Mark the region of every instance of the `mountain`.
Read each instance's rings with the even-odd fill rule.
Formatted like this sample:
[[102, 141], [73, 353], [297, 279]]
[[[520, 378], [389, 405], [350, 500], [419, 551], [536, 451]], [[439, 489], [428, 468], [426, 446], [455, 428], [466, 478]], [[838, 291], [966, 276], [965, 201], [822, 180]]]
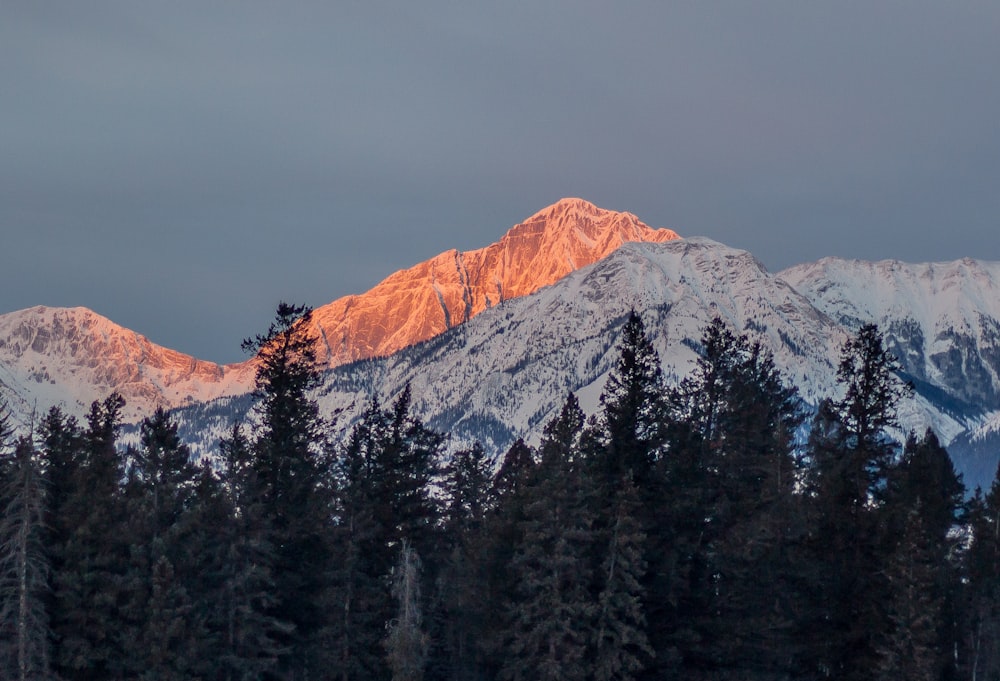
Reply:
[[814, 263], [796, 266], [777, 275], [809, 299], [814, 306], [851, 330], [865, 323], [876, 323], [883, 330], [888, 347], [896, 354], [908, 378], [913, 381], [917, 392], [951, 417], [951, 427], [940, 432], [953, 455], [976, 481], [990, 481], [995, 471], [1000, 442], [1000, 264], [965, 258], [954, 262], [911, 264], [890, 260], [875, 262], [826, 258]]
[[[322, 358], [331, 368], [318, 398], [325, 413], [340, 413], [338, 427], [345, 429], [370, 398], [389, 401], [410, 382], [416, 411], [435, 428], [452, 433], [454, 444], [480, 438], [497, 453], [519, 436], [537, 442], [541, 428], [571, 389], [579, 394], [585, 411], [595, 412], [606, 376], [616, 358], [617, 334], [631, 307], [642, 313], [670, 383], [679, 381], [692, 368], [702, 331], [715, 315], [771, 348], [777, 365], [809, 406], [838, 393], [836, 366], [842, 342], [864, 322], [878, 323], [918, 393], [901, 407], [899, 437], [932, 427], [949, 448], [968, 484], [988, 484], [996, 465], [1000, 434], [1000, 264], [970, 260], [921, 265], [827, 259], [771, 274], [751, 254], [702, 238], [678, 239], [674, 231], [650, 229], [631, 214], [606, 211], [578, 199], [565, 199], [514, 227], [496, 244], [471, 252], [450, 251], [389, 277], [368, 292], [338, 300], [314, 311]], [[70, 413], [83, 414], [88, 403], [118, 389], [129, 401], [128, 417], [146, 416], [157, 404], [177, 408], [183, 434], [198, 452], [210, 451], [219, 434], [250, 407], [253, 362], [222, 367], [162, 348], [88, 310], [32, 309], [0, 316], [0, 386], [23, 425], [32, 411], [61, 403]]]
[[[346, 430], [372, 397], [386, 403], [396, 397], [406, 384], [411, 384], [414, 410], [434, 428], [451, 433], [454, 444], [480, 440], [497, 454], [519, 437], [538, 442], [542, 427], [561, 405], [567, 391], [576, 391], [586, 412], [595, 412], [606, 376], [616, 360], [618, 333], [632, 308], [640, 312], [663, 362], [668, 382], [677, 383], [692, 366], [704, 327], [717, 315], [774, 349], [776, 363], [800, 389], [804, 400], [814, 403], [833, 390], [836, 356], [848, 334], [791, 287], [767, 271], [751, 254], [705, 239], [697, 238], [653, 243], [626, 243], [602, 260], [574, 272], [536, 293], [493, 306], [464, 324], [387, 356], [356, 361], [332, 368], [317, 396], [323, 413], [340, 413], [338, 426]], [[208, 441], [215, 441], [249, 402], [224, 400], [183, 410], [179, 415], [189, 431], [208, 433]]]
[[[408, 269], [393, 274], [366, 293], [341, 298], [314, 311], [313, 318], [321, 341], [317, 355], [331, 366], [393, 352], [436, 335], [501, 302], [532, 293], [576, 269], [603, 258], [626, 241], [665, 241], [679, 238], [673, 230], [648, 228], [632, 214], [601, 209], [581, 199], [563, 199], [510, 229], [497, 243], [469, 252], [448, 251]], [[84, 308], [65, 309], [37, 307], [0, 316], [0, 390], [11, 407], [16, 422], [27, 426], [33, 411], [43, 413], [56, 404], [72, 415], [84, 416], [91, 402], [118, 390], [126, 399], [126, 418], [137, 418], [151, 413], [158, 405], [170, 408], [248, 392], [253, 385], [253, 360], [224, 367], [155, 345], [146, 338]]]
[[174, 407], [213, 399], [220, 396], [245, 392], [251, 378], [243, 365], [222, 366], [202, 361], [152, 343], [142, 335], [124, 328], [86, 308], [50, 308], [40, 306], [0, 316], [0, 388], [17, 421], [24, 425], [30, 420], [32, 411], [43, 413], [51, 406], [58, 405], [68, 413], [80, 416], [85, 414], [91, 402], [118, 390], [126, 399], [125, 417], [132, 419], [149, 415], [156, 406]]
[[604, 258], [626, 242], [663, 242], [680, 238], [671, 230], [650, 228], [630, 213], [605, 210], [581, 199], [562, 199], [510, 229], [499, 241], [483, 249], [464, 252], [450, 250], [410, 268], [391, 275], [366, 293], [342, 298], [315, 310], [313, 318], [322, 341], [319, 356], [332, 367], [359, 359], [384, 356], [448, 330], [505, 301], [528, 295], [557, 281], [569, 273]]

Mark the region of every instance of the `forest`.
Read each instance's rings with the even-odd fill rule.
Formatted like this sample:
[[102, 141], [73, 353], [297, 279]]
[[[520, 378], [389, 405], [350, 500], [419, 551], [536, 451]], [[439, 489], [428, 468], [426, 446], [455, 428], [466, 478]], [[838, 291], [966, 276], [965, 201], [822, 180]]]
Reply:
[[633, 312], [624, 325], [597, 413], [586, 416], [571, 392], [535, 447], [518, 440], [506, 453], [455, 447], [413, 414], [409, 387], [386, 406], [374, 398], [345, 437], [333, 437], [336, 415], [322, 415], [311, 396], [324, 377], [314, 358], [306, 307], [281, 304], [268, 331], [243, 343], [258, 358], [254, 410], [245, 423], [234, 423], [212, 458], [194, 462], [169, 413], [159, 409], [142, 422], [140, 444], [124, 447], [118, 437], [123, 399], [115, 394], [93, 404], [83, 423], [53, 407], [22, 434], [0, 425], [0, 681], [156, 680], [519, 681], [890, 679], [1000, 680], [1000, 484], [968, 493], [933, 432], [913, 433], [897, 443], [896, 408], [911, 392], [876, 326], [864, 326], [842, 347], [838, 373], [839, 396], [808, 409], [782, 377], [767, 349], [716, 320], [703, 330], [697, 365], [680, 386], [668, 387], [640, 316]]

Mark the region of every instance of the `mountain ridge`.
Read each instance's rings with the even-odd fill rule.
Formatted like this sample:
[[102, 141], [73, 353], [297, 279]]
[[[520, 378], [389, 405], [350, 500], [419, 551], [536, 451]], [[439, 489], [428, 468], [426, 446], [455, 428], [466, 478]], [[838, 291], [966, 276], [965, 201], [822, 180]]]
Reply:
[[[364, 293], [342, 297], [313, 311], [313, 324], [319, 338], [318, 358], [329, 366], [387, 354], [432, 337], [501, 302], [531, 293], [580, 267], [600, 259], [629, 239], [672, 240], [680, 237], [671, 230], [650, 228], [630, 213], [605, 210], [582, 199], [560, 199], [508, 230], [496, 243], [471, 251], [450, 250], [389, 276]], [[0, 384], [19, 424], [27, 425], [33, 413], [57, 405], [72, 415], [83, 416], [92, 401], [118, 390], [126, 399], [125, 418], [132, 419], [149, 414], [156, 407], [176, 408], [186, 404], [239, 394], [253, 387], [254, 360], [226, 365], [205, 361], [153, 343], [141, 334], [121, 326], [87, 308], [52, 308], [38, 306], [0, 315]]]

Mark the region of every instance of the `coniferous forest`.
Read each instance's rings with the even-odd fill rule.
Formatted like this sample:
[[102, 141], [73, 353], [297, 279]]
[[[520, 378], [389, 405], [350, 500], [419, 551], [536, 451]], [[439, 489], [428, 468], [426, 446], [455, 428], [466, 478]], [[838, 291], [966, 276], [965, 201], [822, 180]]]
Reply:
[[211, 461], [193, 462], [169, 414], [157, 410], [142, 422], [140, 445], [125, 447], [117, 439], [123, 401], [117, 394], [94, 404], [83, 423], [56, 408], [38, 417], [29, 433], [16, 433], [3, 422], [0, 474], [0, 678], [39, 681], [149, 680], [528, 681], [869, 679], [1000, 680], [1000, 484], [968, 495], [933, 432], [911, 434], [901, 446], [891, 438], [897, 406], [909, 393], [876, 327], [865, 326], [842, 348], [838, 376], [841, 395], [806, 413], [794, 387], [786, 384], [767, 350], [716, 321], [704, 330], [697, 366], [678, 387], [667, 387], [639, 315], [629, 316], [596, 414], [585, 415], [571, 393], [535, 448], [518, 441], [507, 452], [490, 453], [477, 444], [457, 452], [414, 415], [408, 388], [389, 405], [373, 399], [345, 439], [334, 438], [332, 424], [309, 396], [321, 381], [303, 308], [282, 304], [268, 332], [243, 343], [257, 357], [256, 408], [248, 423], [234, 423]]

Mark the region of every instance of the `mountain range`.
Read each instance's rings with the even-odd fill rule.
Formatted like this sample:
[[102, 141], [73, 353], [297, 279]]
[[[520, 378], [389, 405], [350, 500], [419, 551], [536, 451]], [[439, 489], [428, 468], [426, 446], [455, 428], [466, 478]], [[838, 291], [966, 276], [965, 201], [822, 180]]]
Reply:
[[[632, 214], [605, 210], [579, 199], [563, 199], [512, 228], [495, 244], [470, 252], [449, 251], [392, 275], [366, 293], [339, 299], [314, 311], [319, 355], [330, 369], [317, 398], [324, 413], [339, 413], [337, 426], [343, 430], [372, 397], [388, 402], [409, 382], [416, 411], [433, 427], [450, 433], [455, 444], [479, 439], [497, 454], [518, 437], [537, 442], [542, 427], [569, 391], [576, 391], [586, 412], [594, 412], [606, 376], [616, 358], [617, 333], [632, 308], [641, 313], [670, 383], [679, 381], [693, 366], [703, 328], [717, 315], [738, 331], [762, 340], [773, 351], [777, 365], [808, 406], [837, 393], [836, 372], [840, 346], [861, 323], [877, 322], [917, 393], [900, 408], [901, 436], [931, 427], [948, 446], [968, 485], [987, 485], [995, 470], [1000, 436], [1000, 264], [971, 260], [926, 264], [825, 259], [772, 274], [749, 253], [703, 238], [681, 238], [671, 230], [650, 228]], [[126, 418], [137, 420], [159, 405], [175, 409], [184, 434], [198, 452], [211, 451], [215, 439], [249, 406], [254, 362], [222, 366], [165, 349], [85, 308], [61, 309], [37, 307], [0, 316], [0, 389], [20, 425], [53, 404], [81, 416], [91, 402], [117, 389], [127, 400]]]

